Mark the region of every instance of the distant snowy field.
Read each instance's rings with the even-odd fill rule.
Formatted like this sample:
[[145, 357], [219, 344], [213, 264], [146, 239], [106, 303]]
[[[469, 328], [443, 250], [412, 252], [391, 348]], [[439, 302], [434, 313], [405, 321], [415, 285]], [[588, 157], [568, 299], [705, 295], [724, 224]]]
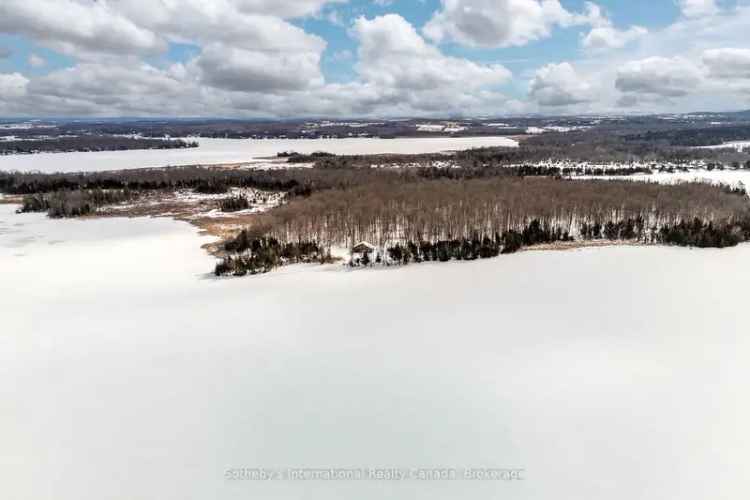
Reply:
[[735, 141], [733, 142], [728, 142], [721, 144], [717, 145], [707, 146], [698, 147], [698, 149], [734, 149], [739, 152], [742, 152], [746, 150], [750, 149], [750, 141]]
[[443, 137], [386, 139], [357, 138], [345, 139], [260, 139], [229, 139], [189, 138], [199, 142], [200, 148], [164, 150], [148, 150], [103, 152], [45, 153], [30, 155], [20, 155], [0, 156], [0, 170], [12, 171], [70, 172], [85, 171], [98, 171], [184, 165], [252, 162], [262, 164], [262, 158], [273, 157], [279, 152], [292, 151], [305, 154], [321, 151], [337, 154], [410, 154], [437, 153], [447, 151], [496, 146], [517, 147], [518, 143], [510, 138], [498, 136], [494, 137], [459, 138]]
[[[562, 252], [529, 252], [480, 262], [418, 265], [398, 270], [347, 271], [338, 266], [296, 266], [255, 278], [216, 280], [206, 275], [214, 262], [199, 246], [208, 240], [187, 224], [166, 219], [47, 220], [40, 214], [14, 215], [11, 207], [0, 205], [0, 466], [2, 498], [45, 500], [217, 499], [423, 500], [486, 499], [741, 499], [750, 493], [747, 460], [750, 449], [750, 338], [747, 334], [747, 287], [750, 282], [750, 246], [706, 251], [664, 248], [616, 248]], [[523, 482], [234, 482], [223, 479], [228, 467], [524, 467]]]
[[[711, 171], [698, 169], [685, 172], [677, 172], [671, 173], [663, 172], [656, 172], [652, 174], [636, 174], [629, 176], [611, 176], [595, 177], [599, 179], [620, 179], [636, 181], [655, 182], [663, 184], [672, 184], [680, 182], [700, 182], [729, 185], [738, 188], [741, 184], [750, 189], [750, 171], [746, 170], [715, 170]], [[595, 178], [588, 176], [580, 176], [575, 179]]]

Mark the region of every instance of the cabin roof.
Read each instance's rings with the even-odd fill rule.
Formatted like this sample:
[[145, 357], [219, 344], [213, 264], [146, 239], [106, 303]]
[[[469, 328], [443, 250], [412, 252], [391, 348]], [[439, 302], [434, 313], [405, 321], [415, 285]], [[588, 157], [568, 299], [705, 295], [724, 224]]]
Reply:
[[366, 250], [371, 251], [375, 250], [375, 246], [371, 245], [370, 243], [366, 242], [362, 241], [364, 242], [360, 242], [353, 246], [353, 251], [364, 251]]

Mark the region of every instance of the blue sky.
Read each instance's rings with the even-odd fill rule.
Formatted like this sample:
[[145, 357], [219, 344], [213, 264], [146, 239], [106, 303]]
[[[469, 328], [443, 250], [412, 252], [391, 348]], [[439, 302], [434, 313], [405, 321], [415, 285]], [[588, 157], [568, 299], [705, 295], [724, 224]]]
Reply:
[[[349, 115], [440, 114], [440, 101], [446, 101], [445, 115], [487, 109], [497, 114], [518, 112], [633, 111], [659, 108], [681, 110], [694, 106], [726, 107], [733, 101], [746, 102], [744, 65], [750, 54], [741, 24], [750, 9], [743, 0], [424, 0], [367, 1], [363, 0], [187, 0], [174, 12], [157, 2], [72, 0], [4, 0], [0, 5], [0, 91], [0, 114], [120, 113], [273, 116], [341, 113]], [[710, 73], [731, 75], [730, 92], [724, 100], [708, 96]], [[716, 68], [721, 63], [738, 66], [730, 72]], [[119, 89], [120, 95], [107, 95], [107, 88]], [[100, 89], [91, 78], [103, 80]], [[690, 89], [707, 87], [702, 94]]]

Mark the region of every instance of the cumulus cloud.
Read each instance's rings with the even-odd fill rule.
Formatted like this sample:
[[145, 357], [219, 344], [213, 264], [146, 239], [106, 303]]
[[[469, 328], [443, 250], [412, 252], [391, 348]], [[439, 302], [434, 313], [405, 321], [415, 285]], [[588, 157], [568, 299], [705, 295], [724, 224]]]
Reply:
[[579, 75], [570, 63], [565, 62], [558, 64], [549, 64], [539, 69], [531, 83], [529, 96], [542, 106], [554, 107], [567, 106], [589, 102], [593, 100], [591, 93], [591, 85]]
[[97, 105], [108, 106], [114, 105], [122, 99], [145, 100], [152, 96], [163, 98], [169, 98], [178, 96], [183, 83], [178, 77], [145, 64], [131, 65], [105, 65], [90, 63], [83, 63], [74, 67], [54, 72], [46, 76], [32, 80], [29, 86], [30, 93], [63, 99], [88, 100]]
[[[223, 33], [216, 41], [200, 45], [200, 53], [188, 61], [165, 69], [155, 67], [132, 58], [117, 60], [107, 58], [97, 61], [84, 60], [73, 67], [55, 71], [45, 76], [22, 81], [23, 95], [0, 106], [0, 112], [26, 114], [33, 110], [38, 114], [103, 115], [243, 115], [262, 116], [447, 114], [486, 111], [503, 106], [507, 99], [496, 87], [510, 81], [511, 73], [501, 65], [488, 65], [446, 55], [425, 40], [409, 22], [397, 15], [388, 15], [369, 19], [362, 17], [353, 22], [351, 34], [359, 45], [355, 81], [343, 84], [326, 83], [320, 68], [320, 59], [326, 43], [292, 26], [279, 25], [284, 32], [297, 36], [253, 48], [245, 41], [234, 44], [227, 42], [234, 35]], [[262, 42], [265, 34], [253, 35]]]
[[[323, 0], [305, 0], [294, 2], [283, 2], [263, 0], [183, 0], [179, 3], [148, 0], [125, 0], [93, 3], [89, 0], [4, 0], [0, 5], [0, 30], [25, 35], [44, 45], [90, 63], [115, 62], [126, 56], [139, 56], [165, 51], [170, 42], [194, 43], [201, 48], [198, 57], [188, 69], [205, 84], [223, 89], [249, 92], [299, 89], [322, 81], [319, 65], [321, 55], [327, 46], [325, 41], [282, 19], [314, 13], [329, 1]], [[37, 58], [29, 61], [32, 65], [41, 61]]]
[[217, 43], [206, 46], [195, 62], [195, 66], [200, 69], [200, 80], [206, 84], [223, 89], [236, 91], [273, 92], [305, 89], [310, 86], [322, 85], [323, 79], [320, 69], [320, 53], [315, 51], [285, 52], [275, 52], [251, 50], [227, 46]]
[[648, 34], [648, 30], [639, 26], [634, 26], [625, 30], [619, 30], [610, 25], [593, 28], [582, 40], [582, 46], [587, 49], [593, 50], [616, 49], [622, 48]]
[[[138, 24], [164, 36], [170, 41], [190, 42], [198, 44], [218, 42], [254, 50], [324, 50], [326, 43], [321, 38], [307, 33], [302, 29], [278, 16], [270, 15], [275, 9], [252, 11], [249, 7], [257, 7], [264, 2], [244, 3], [238, 0], [183, 0], [179, 2], [155, 2], [151, 0], [122, 0], [117, 5], [118, 10]], [[288, 2], [275, 2], [285, 6]]]
[[4, 74], [0, 73], [0, 102], [4, 99], [10, 99], [23, 96], [26, 94], [26, 90], [29, 80], [22, 75], [18, 73]]
[[678, 0], [678, 4], [683, 14], [687, 17], [693, 18], [715, 14], [719, 12], [719, 8], [715, 0]]
[[588, 12], [584, 14], [575, 14], [568, 11], [560, 4], [559, 0], [442, 0], [442, 7], [424, 27], [424, 32], [429, 38], [438, 42], [451, 41], [470, 46], [481, 47], [500, 47], [519, 46], [549, 36], [554, 27], [559, 26], [565, 27], [596, 22], [591, 16], [593, 3], [588, 5]]
[[58, 51], [69, 54], [78, 55], [85, 53], [100, 53], [141, 54], [166, 50], [166, 43], [154, 33], [139, 26], [111, 8], [104, 2], [95, 3], [72, 0], [3, 0], [0, 4], [0, 32], [20, 34], [25, 35]]
[[734, 48], [723, 48], [719, 49], [713, 49], [704, 51], [702, 60], [708, 69], [711, 77], [722, 79], [750, 79], [750, 49]]
[[645, 59], [629, 62], [618, 71], [615, 87], [622, 92], [671, 98], [682, 97], [694, 90], [702, 83], [703, 75], [700, 68], [688, 60], [681, 57], [668, 58], [660, 57], [653, 57]]
[[427, 43], [405, 19], [398, 15], [390, 14], [370, 20], [360, 16], [354, 23], [353, 31], [360, 44], [358, 69], [361, 76], [367, 81], [391, 88], [421, 90], [450, 87], [456, 89], [479, 88], [506, 83], [512, 75], [503, 65], [482, 65], [463, 59], [445, 56], [435, 47]]
[[[714, 2], [680, 1], [683, 16], [666, 28], [649, 32], [639, 26], [617, 27], [597, 5], [587, 1], [579, 12], [569, 11], [557, 0], [441, 0], [439, 8], [421, 31], [397, 14], [355, 19], [348, 28], [355, 47], [328, 52], [326, 40], [305, 30], [295, 19], [311, 15], [324, 20], [345, 0], [39, 0], [0, 0], [0, 32], [20, 35], [34, 47], [46, 47], [72, 56], [74, 66], [33, 77], [15, 73], [0, 74], [0, 115], [211, 115], [269, 117], [304, 116], [498, 114], [564, 107], [599, 111], [615, 109], [615, 105], [659, 109], [677, 105], [676, 97], [693, 96], [678, 102], [684, 106], [706, 103], [729, 109], [750, 92], [750, 49], [742, 48], [750, 17], [750, 7], [719, 10]], [[527, 100], [508, 99], [503, 90], [513, 77], [505, 66], [447, 55], [438, 43], [453, 42], [474, 47], [506, 47], [522, 45], [551, 35], [557, 27], [587, 27], [579, 39], [583, 49], [580, 59], [519, 72], [530, 77]], [[326, 82], [321, 65], [324, 53], [328, 63], [350, 61], [354, 71], [351, 81], [339, 83]], [[176, 42], [196, 46], [180, 63], [165, 67], [168, 47]], [[42, 61], [26, 54], [28, 63], [38, 66]]]
[[643, 37], [648, 34], [648, 30], [639, 26], [633, 26], [627, 29], [617, 29], [608, 17], [604, 14], [599, 6], [591, 2], [586, 2], [587, 14], [585, 17], [592, 28], [589, 33], [581, 37], [581, 43], [582, 47], [591, 51], [600, 51], [608, 49], [619, 49]]
[[345, 3], [349, 0], [243, 0], [235, 0], [235, 3], [240, 11], [251, 13], [258, 13], [270, 16], [277, 16], [283, 18], [297, 18], [312, 15], [318, 13], [325, 5], [335, 3]]

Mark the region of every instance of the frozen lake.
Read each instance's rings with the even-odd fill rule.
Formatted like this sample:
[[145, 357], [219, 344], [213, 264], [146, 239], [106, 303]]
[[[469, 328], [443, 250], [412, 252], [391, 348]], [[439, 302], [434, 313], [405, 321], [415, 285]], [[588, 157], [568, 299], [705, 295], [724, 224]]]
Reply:
[[575, 177], [578, 179], [616, 179], [636, 181], [653, 182], [664, 184], [672, 184], [682, 182], [702, 182], [714, 184], [722, 184], [737, 187], [742, 185], [750, 189], [750, 170], [707, 170], [698, 169], [687, 172], [658, 172], [651, 174], [636, 174], [628, 176], [602, 176], [598, 177], [586, 176]]
[[[39, 500], [226, 499], [534, 499], [746, 499], [750, 491], [746, 457], [750, 454], [750, 338], [747, 334], [747, 291], [750, 284], [750, 245], [721, 251], [660, 248], [616, 248], [562, 252], [529, 252], [481, 262], [413, 266], [401, 270], [345, 271], [338, 267], [294, 267], [256, 278], [217, 280], [205, 276], [214, 261], [199, 248], [204, 241], [190, 225], [165, 219], [48, 220], [38, 214], [14, 215], [11, 207], [0, 205], [0, 297], [3, 303], [0, 333], [0, 476], [2, 498]], [[526, 469], [524, 481], [380, 482], [227, 481], [225, 470], [240, 467], [488, 467]]]
[[324, 151], [336, 154], [372, 154], [399, 153], [410, 154], [433, 153], [482, 147], [498, 146], [517, 147], [518, 143], [512, 139], [499, 137], [463, 138], [442, 137], [387, 139], [353, 138], [349, 139], [306, 139], [286, 140], [279, 139], [257, 140], [195, 138], [201, 147], [187, 149], [73, 153], [46, 153], [31, 155], [0, 156], [0, 170], [13, 171], [69, 172], [114, 170], [147, 167], [250, 162], [259, 158], [272, 157], [281, 152], [294, 151], [302, 154]]
[[735, 141], [731, 142], [727, 142], [722, 144], [709, 146], [704, 146], [698, 148], [700, 149], [734, 149], [739, 152], [742, 152], [750, 148], [750, 141]]

